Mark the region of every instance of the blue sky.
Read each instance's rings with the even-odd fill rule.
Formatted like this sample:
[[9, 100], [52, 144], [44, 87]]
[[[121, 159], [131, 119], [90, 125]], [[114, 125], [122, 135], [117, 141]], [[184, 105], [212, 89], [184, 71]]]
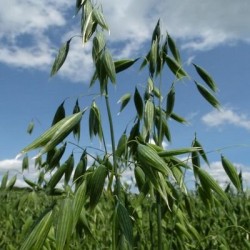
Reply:
[[[239, 2], [231, 0], [213, 0], [209, 1], [191, 0], [187, 1], [175, 0], [145, 1], [141, 0], [115, 1], [100, 1], [111, 32], [109, 37], [107, 33], [108, 45], [115, 58], [133, 58], [144, 55], [150, 44], [151, 33], [159, 18], [161, 19], [161, 30], [169, 32], [179, 46], [184, 67], [193, 76], [197, 76], [190, 62], [194, 62], [207, 70], [213, 77], [219, 88], [217, 96], [222, 106], [220, 112], [212, 109], [207, 103], [203, 102], [193, 83], [187, 80], [179, 83], [177, 87], [175, 112], [186, 118], [190, 124], [186, 126], [181, 126], [173, 122], [170, 126], [172, 130], [172, 143], [168, 147], [183, 147], [191, 145], [195, 131], [208, 154], [211, 164], [210, 173], [222, 182], [226, 181], [220, 162], [221, 153], [231, 160], [238, 168], [243, 170], [245, 182], [250, 184], [250, 162], [249, 158], [250, 144], [249, 77], [250, 59], [250, 1], [244, 0]], [[68, 59], [57, 76], [49, 78], [50, 68], [59, 47], [73, 35], [79, 35], [79, 17], [73, 18], [75, 1], [61, 0], [27, 1], [8, 0], [8, 2], [0, 0], [0, 19], [1, 23], [0, 36], [0, 118], [0, 175], [8, 169], [12, 175], [21, 170], [21, 160], [14, 159], [20, 150], [49, 127], [55, 111], [66, 97], [65, 108], [70, 114], [77, 96], [82, 107], [89, 105], [93, 99], [92, 93], [97, 94], [98, 88], [89, 90], [88, 85], [93, 68], [91, 61], [91, 48], [90, 43], [82, 47], [79, 37], [73, 39]], [[117, 137], [124, 130], [131, 113], [132, 105], [128, 106], [124, 113], [117, 116], [119, 109], [117, 102], [123, 93], [134, 91], [135, 86], [140, 86], [148, 80], [146, 75], [139, 71], [140, 61], [127, 73], [119, 75], [116, 87], [111, 88], [111, 98]], [[83, 120], [82, 146], [99, 144], [96, 140], [90, 142], [86, 125]], [[32, 136], [25, 132], [31, 119], [36, 124]], [[171, 73], [163, 81], [168, 87], [174, 79]], [[31, 170], [24, 174], [32, 179], [37, 173]], [[104, 121], [106, 116], [105, 110], [101, 108]], [[18, 174], [21, 186], [22, 174]], [[102, 107], [102, 102], [98, 100], [98, 104]], [[82, 119], [87, 121], [87, 116]]]

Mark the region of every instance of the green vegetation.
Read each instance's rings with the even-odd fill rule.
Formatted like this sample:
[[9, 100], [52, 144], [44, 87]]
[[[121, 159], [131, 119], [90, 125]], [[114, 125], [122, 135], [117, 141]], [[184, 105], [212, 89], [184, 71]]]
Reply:
[[[184, 195], [180, 192], [173, 211], [169, 211], [168, 207], [164, 203], [161, 208], [162, 212], [162, 239], [163, 249], [249, 249], [250, 219], [250, 197], [235, 195], [232, 193], [228, 193], [230, 201], [229, 204], [220, 203], [220, 199], [214, 199], [213, 204], [205, 205], [198, 191]], [[20, 245], [23, 241], [30, 233], [33, 227], [41, 217], [45, 210], [49, 211], [53, 206], [54, 220], [54, 224], [59, 223], [60, 214], [58, 214], [65, 196], [50, 196], [43, 192], [36, 192], [29, 190], [16, 190], [12, 191], [0, 191], [1, 202], [0, 209], [1, 209], [0, 218], [0, 249], [19, 249]], [[86, 202], [83, 208], [75, 229], [71, 236], [69, 244], [69, 249], [109, 249], [112, 244], [112, 239], [113, 216], [114, 202], [110, 193], [105, 190], [100, 200], [94, 209], [90, 210], [90, 203]], [[134, 249], [157, 249], [157, 203], [155, 198], [147, 197], [142, 200], [139, 194], [130, 193], [123, 191], [124, 203], [132, 219], [131, 222], [133, 230], [132, 234], [134, 245]], [[56, 249], [56, 227], [51, 227], [42, 249]], [[117, 249], [127, 249], [128, 247], [123, 236], [118, 243]], [[69, 197], [70, 202], [74, 200], [73, 193]], [[129, 230], [124, 225], [124, 229], [129, 235]], [[116, 224], [125, 222], [121, 219]]]
[[[231, 182], [225, 190], [201, 167], [209, 162], [206, 153], [196, 135], [189, 146], [172, 150], [165, 150], [162, 143], [171, 141], [170, 123], [186, 124], [186, 120], [175, 113], [176, 85], [183, 81], [188, 81], [196, 87], [197, 91], [209, 105], [218, 109], [220, 105], [216, 97], [217, 86], [211, 76], [200, 66], [193, 64], [198, 80], [192, 78], [183, 66], [180, 54], [174, 41], [169, 34], [162, 35], [159, 20], [153, 31], [148, 53], [140, 58], [114, 60], [105, 35], [109, 29], [101, 7], [90, 0], [76, 0], [76, 12], [81, 12], [81, 38], [83, 44], [92, 42], [92, 56], [95, 69], [90, 85], [90, 89], [98, 83], [100, 93], [93, 98], [89, 107], [81, 107], [81, 94], [76, 101], [72, 114], [66, 116], [63, 101], [59, 106], [53, 119], [52, 126], [44, 133], [21, 151], [25, 156], [23, 162], [23, 169], [27, 169], [29, 165], [27, 153], [32, 150], [41, 149], [36, 157], [36, 167], [40, 174], [38, 180], [23, 179], [31, 187], [30, 191], [13, 191], [13, 181], [9, 183], [7, 174], [2, 180], [1, 191], [2, 198], [1, 209], [2, 236], [0, 246], [5, 249], [116, 249], [248, 249], [250, 244], [249, 238], [250, 228], [249, 218], [250, 201], [243, 189], [241, 174], [225, 156], [221, 156], [222, 165]], [[117, 75], [140, 63], [139, 69], [145, 74], [145, 86], [131, 86], [132, 91], [123, 95], [120, 99], [120, 113], [126, 108], [128, 103], [133, 102], [135, 112], [131, 117], [131, 122], [124, 124], [124, 132], [116, 139], [109, 91], [116, 83]], [[80, 143], [81, 121], [89, 114], [89, 138], [98, 137], [104, 149], [99, 155], [92, 154], [89, 147], [83, 148]], [[61, 46], [52, 67], [51, 76], [57, 73], [67, 58], [71, 41], [78, 38], [73, 36]], [[79, 143], [73, 145], [82, 152], [80, 159], [75, 159], [74, 151], [67, 157], [65, 152], [68, 144], [65, 139], [72, 133]], [[139, 193], [133, 193], [124, 180], [125, 172], [129, 170]], [[187, 171], [194, 174], [196, 188], [191, 192], [184, 182]], [[109, 131], [105, 131], [99, 107], [100, 103], [106, 106]], [[106, 147], [111, 142], [111, 151]], [[46, 177], [46, 173], [51, 173], [51, 178]]]

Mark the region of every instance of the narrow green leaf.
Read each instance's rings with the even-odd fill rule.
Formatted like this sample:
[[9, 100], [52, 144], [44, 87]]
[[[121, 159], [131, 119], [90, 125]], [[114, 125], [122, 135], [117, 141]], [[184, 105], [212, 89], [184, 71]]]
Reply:
[[93, 20], [94, 18], [96, 22], [104, 29], [108, 31], [109, 31], [109, 28], [107, 23], [102, 12], [98, 9], [95, 8], [93, 11]]
[[65, 186], [67, 185], [69, 181], [74, 168], [74, 156], [72, 152], [71, 154], [67, 160], [66, 160], [65, 164], [67, 164], [67, 169], [66, 167], [64, 182]]
[[65, 142], [62, 147], [59, 148], [52, 157], [50, 161], [47, 161], [49, 166], [48, 167], [47, 169], [49, 170], [53, 170], [56, 166], [59, 166], [60, 159], [61, 159], [65, 151], [67, 143]]
[[175, 101], [175, 91], [174, 86], [172, 86], [167, 96], [166, 114], [168, 118], [171, 115], [174, 107]]
[[100, 57], [101, 53], [104, 49], [106, 44], [105, 39], [103, 32], [98, 32], [97, 30], [95, 37], [93, 39], [92, 56], [95, 63], [97, 62], [97, 61]]
[[82, 6], [82, 0], [76, 0], [75, 13], [76, 16], [77, 14], [81, 8]]
[[22, 173], [24, 170], [28, 170], [29, 168], [29, 159], [27, 154], [26, 154], [23, 159], [22, 164]]
[[149, 63], [150, 52], [149, 51], [146, 57], [145, 57], [140, 67], [140, 71], [141, 70]]
[[1, 188], [0, 189], [3, 190], [5, 189], [7, 184], [9, 171], [5, 172], [5, 173], [2, 178], [1, 183]]
[[173, 56], [177, 63], [181, 65], [181, 63], [180, 54], [178, 49], [174, 41], [168, 33], [167, 36], [167, 40], [169, 48]]
[[223, 156], [221, 156], [221, 159], [222, 165], [229, 178], [232, 182], [233, 184], [239, 192], [242, 191], [242, 187], [241, 182], [236, 169], [234, 165], [226, 158]]
[[56, 236], [56, 241], [55, 239], [56, 245], [56, 249], [59, 250], [63, 250], [68, 248], [64, 246], [68, 243], [69, 243], [72, 232], [73, 220], [73, 212], [72, 199], [68, 197], [67, 197], [61, 202], [61, 206], [60, 206], [58, 215], [57, 219]]
[[74, 230], [75, 227], [79, 219], [82, 209], [84, 209], [84, 205], [86, 198], [86, 192], [87, 186], [86, 182], [83, 182], [76, 191], [74, 196], [73, 203], [73, 224], [72, 229]]
[[90, 205], [93, 209], [95, 207], [99, 200], [103, 191], [104, 186], [106, 177], [107, 177], [108, 172], [106, 167], [103, 165], [101, 165], [97, 167], [92, 176], [90, 182], [90, 188], [91, 186], [90, 193]]
[[172, 119], [178, 122], [183, 124], [187, 124], [186, 118], [185, 120], [183, 117], [182, 117], [173, 112], [172, 112], [170, 116]]
[[196, 171], [198, 175], [201, 182], [202, 187], [204, 187], [205, 191], [208, 188], [212, 189], [215, 192], [225, 201], [229, 201], [227, 196], [226, 194], [219, 185], [206, 171], [201, 168], [196, 168]]
[[156, 117], [155, 124], [159, 132], [160, 128], [160, 123], [161, 125], [161, 129], [163, 134], [170, 143], [171, 141], [171, 133], [169, 129], [167, 121], [164, 119], [161, 120], [161, 124], [160, 121], [160, 119], [158, 115]]
[[6, 187], [7, 192], [8, 191], [12, 189], [14, 186], [16, 182], [17, 177], [15, 174], [8, 182], [8, 183]]
[[96, 101], [93, 101], [91, 107], [89, 115], [89, 130], [90, 138], [92, 138], [94, 134], [95, 137], [97, 134], [101, 142], [103, 136], [102, 132], [101, 115], [98, 107], [95, 102]]
[[107, 50], [105, 50], [103, 56], [103, 60], [105, 61], [103, 61], [107, 74], [113, 84], [114, 83], [116, 82], [116, 76], [115, 65], [111, 55], [109, 51]]
[[117, 158], [118, 156], [119, 158], [124, 154], [126, 155], [127, 144], [128, 140], [127, 135], [124, 133], [123, 133], [118, 142], [117, 148], [116, 151]]
[[140, 191], [141, 191], [145, 183], [145, 174], [142, 169], [143, 168], [141, 168], [138, 166], [136, 166], [134, 170], [134, 173], [136, 181], [137, 186], [139, 190]]
[[131, 94], [129, 93], [124, 94], [119, 100], [118, 103], [121, 103], [120, 111], [118, 112], [121, 112], [126, 106], [129, 102], [131, 98]]
[[85, 5], [84, 6], [82, 18], [81, 23], [82, 37], [82, 41], [83, 45], [90, 39], [92, 35], [95, 31], [97, 26], [97, 22], [94, 20], [93, 15], [93, 6], [91, 2], [92, 1], [86, 1]]
[[171, 175], [171, 172], [166, 162], [159, 156], [155, 150], [154, 150], [149, 146], [141, 144], [138, 144], [137, 150], [138, 156], [138, 158], [142, 165], [149, 166], [154, 169], [161, 172], [165, 175]]
[[82, 7], [82, 5], [83, 7], [86, 0], [76, 0], [75, 13], [75, 17], [77, 15], [79, 11]]
[[149, 56], [149, 68], [151, 76], [152, 78], [156, 70], [157, 65], [158, 51], [158, 41], [157, 39], [152, 42], [150, 53]]
[[69, 40], [65, 43], [62, 46], [59, 50], [59, 51], [52, 66], [52, 67], [51, 71], [50, 76], [52, 76], [56, 74], [64, 63], [67, 57], [70, 45], [71, 39]]
[[49, 181], [46, 188], [49, 192], [52, 192], [53, 190], [59, 182], [65, 173], [65, 172], [67, 169], [67, 163], [66, 165], [65, 163], [61, 165], [52, 176]]
[[132, 60], [130, 59], [126, 59], [115, 61], [114, 62], [115, 68], [115, 72], [118, 73], [123, 71], [130, 67], [138, 60], [140, 59], [138, 58]]
[[117, 209], [117, 214], [119, 225], [126, 239], [130, 245], [132, 248], [133, 246], [133, 228], [132, 224], [131, 219], [127, 210], [119, 201]]
[[167, 55], [166, 54], [165, 59], [167, 64], [169, 68], [177, 78], [178, 79], [180, 79], [184, 77], [188, 77], [188, 75], [184, 70], [180, 64], [172, 58]]
[[152, 78], [153, 77], [148, 77], [147, 86], [148, 93], [151, 93], [153, 91], [154, 87], [154, 82]]
[[26, 183], [33, 189], [37, 188], [38, 186], [36, 183], [28, 179], [24, 176], [23, 175], [23, 179], [25, 182]]
[[182, 148], [178, 149], [170, 150], [163, 151], [158, 153], [159, 156], [163, 157], [167, 157], [172, 156], [185, 154], [193, 152], [198, 152], [202, 149], [199, 147], [190, 147], [188, 148]]
[[195, 147], [199, 147], [200, 149], [198, 152], [206, 163], [209, 165], [209, 161], [208, 160], [205, 152], [202, 146], [199, 141], [198, 141], [196, 137], [195, 138], [195, 139], [193, 143], [194, 148]]
[[209, 87], [212, 91], [216, 92], [217, 91], [217, 87], [216, 84], [212, 78], [204, 69], [197, 65], [193, 63], [193, 67], [194, 66], [196, 70], [199, 75]]
[[32, 231], [24, 241], [21, 246], [20, 250], [31, 250], [35, 249], [37, 250], [41, 249], [45, 241], [53, 222], [53, 215], [52, 211], [50, 211], [42, 217], [40, 221], [38, 221], [36, 225]]
[[53, 119], [51, 126], [55, 125], [56, 123], [65, 118], [65, 114], [64, 103], [66, 101], [64, 101], [58, 106], [60, 107], [58, 107]]
[[178, 222], [176, 224], [176, 228], [178, 232], [178, 236], [179, 235], [185, 236], [190, 240], [194, 239], [192, 237], [187, 230], [187, 228], [182, 224]]
[[28, 125], [27, 129], [27, 133], [30, 134], [32, 133], [34, 128], [34, 124], [33, 119]]
[[152, 127], [153, 127], [154, 119], [154, 105], [151, 100], [147, 100], [145, 106], [144, 119], [144, 123], [146, 128], [148, 132], [151, 131]]
[[[55, 133], [45, 146], [43, 148], [40, 152], [37, 157], [43, 154], [48, 152], [52, 149], [54, 148], [60, 143], [72, 132], [75, 127], [81, 120], [82, 116], [86, 109], [84, 109], [84, 110], [67, 117], [60, 121], [55, 125], [53, 126], [56, 126], [59, 122], [60, 124], [60, 125]], [[60, 122], [64, 120], [65, 119], [65, 121], [62, 125]]]
[[156, 25], [152, 34], [152, 38], [151, 43], [154, 43], [152, 42], [156, 40], [159, 41], [160, 39], [161, 34], [160, 25], [160, 19], [159, 19]]
[[156, 97], [161, 100], [162, 100], [162, 96], [159, 88], [154, 85], [152, 92], [154, 95]]
[[[75, 128], [73, 129], [73, 133], [74, 137], [78, 140], [79, 143], [81, 130], [80, 122], [77, 124], [76, 124]], [[73, 114], [80, 112], [80, 108], [79, 103], [77, 98], [73, 111]]]
[[219, 109], [220, 107], [220, 105], [218, 101], [204, 86], [200, 84], [195, 81], [196, 86], [201, 95], [206, 99], [206, 101], [210, 103], [214, 108]]
[[81, 156], [79, 162], [76, 167], [75, 170], [73, 178], [73, 183], [74, 181], [76, 185], [76, 189], [77, 189], [79, 185], [83, 182], [83, 176], [86, 171], [87, 165], [87, 153], [85, 149]]
[[173, 157], [169, 157], [169, 159], [173, 165], [180, 166], [186, 169], [190, 169], [190, 166], [187, 162], [187, 160], [180, 160], [179, 158], [172, 156]]

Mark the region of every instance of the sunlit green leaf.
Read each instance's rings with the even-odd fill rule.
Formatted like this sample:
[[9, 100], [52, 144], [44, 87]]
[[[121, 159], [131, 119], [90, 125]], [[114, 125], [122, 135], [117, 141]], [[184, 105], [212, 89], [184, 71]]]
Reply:
[[206, 99], [206, 101], [210, 103], [214, 108], [219, 109], [220, 107], [220, 105], [218, 101], [204, 86], [200, 84], [195, 81], [196, 86], [201, 95]]
[[36, 225], [32, 231], [24, 241], [21, 246], [20, 249], [21, 250], [28, 250], [37, 249], [37, 250], [41, 249], [48, 234], [53, 222], [53, 215], [52, 211], [49, 211], [48, 213], [44, 215], [41, 219], [36, 222]]
[[167, 64], [169, 68], [177, 78], [178, 79], [180, 79], [184, 77], [188, 77], [188, 75], [184, 70], [180, 64], [175, 60], [167, 55], [166, 54], [165, 59]]
[[66, 167], [64, 182], [65, 186], [67, 185], [69, 181], [74, 168], [74, 156], [72, 152], [71, 154], [67, 160], [66, 160], [65, 164], [67, 164], [67, 169]]
[[30, 169], [29, 168], [29, 160], [28, 155], [25, 155], [22, 162], [22, 171]]
[[127, 135], [124, 133], [123, 133], [118, 142], [116, 153], [117, 156], [120, 157], [124, 154], [126, 154], [127, 144]]
[[187, 124], [187, 123], [186, 119], [180, 116], [173, 112], [172, 112], [170, 116], [172, 119], [178, 122], [183, 124]]
[[124, 235], [127, 241], [129, 242], [130, 246], [133, 246], [133, 228], [132, 224], [131, 219], [127, 210], [119, 201], [117, 209], [117, 215], [120, 228], [121, 228]]
[[166, 112], [167, 117], [171, 115], [174, 107], [175, 101], [175, 91], [174, 86], [172, 86], [167, 96], [167, 99]]
[[151, 76], [152, 78], [154, 74], [155, 73], [157, 64], [158, 50], [158, 41], [157, 39], [152, 42], [150, 53], [149, 56], [149, 68]]
[[167, 40], [169, 48], [173, 56], [177, 63], [181, 65], [181, 63], [180, 54], [178, 49], [174, 41], [168, 33], [167, 36]]
[[121, 103], [120, 111], [118, 112], [121, 112], [126, 106], [129, 102], [131, 98], [131, 94], [129, 93], [124, 94], [119, 100], [118, 103]]
[[94, 38], [93, 39], [92, 56], [95, 63], [100, 57], [101, 53], [105, 47], [106, 44], [104, 34], [101, 32], [96, 32], [96, 34]]
[[193, 146], [195, 147], [199, 147], [200, 149], [198, 152], [206, 163], [209, 165], [209, 161], [208, 160], [205, 152], [202, 146], [199, 141], [198, 141], [196, 137], [195, 138], [193, 142]]
[[84, 150], [76, 167], [75, 170], [73, 178], [73, 182], [77, 183], [76, 184], [76, 189], [77, 189], [79, 185], [83, 182], [83, 176], [86, 171], [87, 165], [87, 154], [86, 150]]
[[137, 58], [132, 60], [130, 59], [126, 59], [115, 61], [114, 60], [115, 69], [116, 73], [118, 73], [127, 69], [133, 65], [138, 59], [139, 61], [139, 58]]
[[97, 167], [92, 176], [90, 182], [90, 204], [92, 208], [95, 207], [99, 200], [103, 191], [104, 186], [107, 175], [108, 174], [107, 169], [104, 165], [101, 165]]
[[216, 84], [212, 78], [204, 69], [197, 65], [193, 63], [193, 67], [194, 66], [196, 70], [199, 75], [209, 87], [209, 88], [215, 92], [217, 91], [217, 87]]
[[68, 249], [70, 238], [72, 233], [73, 219], [73, 208], [72, 204], [73, 202], [71, 198], [67, 197], [61, 202], [61, 204], [59, 210], [59, 215], [57, 219], [56, 236], [55, 243], [56, 241], [56, 248], [57, 250], [61, 250]]
[[145, 126], [147, 130], [147, 131], [151, 131], [152, 127], [153, 127], [154, 117], [154, 105], [151, 100], [147, 100], [146, 104], [145, 104], [144, 121]]
[[107, 23], [102, 12], [99, 10], [95, 8], [93, 11], [93, 17], [100, 26], [104, 29], [108, 31], [109, 31], [109, 28]]
[[105, 50], [103, 57], [105, 69], [106, 69], [107, 74], [109, 77], [112, 83], [115, 83], [116, 81], [116, 76], [115, 65], [111, 55], [109, 51], [107, 50]]
[[238, 191], [242, 191], [241, 189], [242, 187], [241, 182], [236, 169], [234, 165], [226, 158], [223, 156], [221, 156], [221, 159], [222, 165], [229, 178], [232, 182]]
[[52, 66], [51, 72], [50, 75], [51, 76], [55, 75], [57, 73], [64, 63], [67, 57], [69, 50], [71, 39], [69, 40], [65, 43], [62, 46], [59, 50], [59, 51]]
[[218, 194], [224, 201], [228, 201], [228, 197], [219, 185], [206, 171], [201, 168], [196, 168], [197, 173], [200, 180], [201, 181], [201, 185], [206, 189], [208, 187]]
[[202, 149], [199, 147], [191, 147], [187, 148], [182, 148], [169, 150], [163, 151], [158, 153], [159, 156], [164, 157], [174, 156], [176, 155], [187, 154], [193, 152], [198, 152]]
[[17, 178], [17, 177], [15, 174], [8, 182], [6, 188], [7, 191], [11, 190], [14, 186], [16, 182]]
[[63, 146], [56, 150], [55, 154], [52, 157], [50, 161], [46, 161], [48, 162], [48, 168], [46, 169], [51, 170], [52, 170], [57, 166], [59, 165], [60, 160], [62, 157], [65, 151], [67, 143], [65, 142], [63, 145]]
[[0, 189], [3, 190], [6, 188], [7, 183], [8, 179], [9, 171], [6, 171], [4, 175], [2, 177], [1, 184], [1, 188]]
[[94, 136], [98, 135], [99, 139], [102, 140], [102, 132], [101, 115], [99, 109], [94, 100], [93, 103], [92, 103], [89, 115], [89, 130], [90, 138], [92, 138], [94, 134]]

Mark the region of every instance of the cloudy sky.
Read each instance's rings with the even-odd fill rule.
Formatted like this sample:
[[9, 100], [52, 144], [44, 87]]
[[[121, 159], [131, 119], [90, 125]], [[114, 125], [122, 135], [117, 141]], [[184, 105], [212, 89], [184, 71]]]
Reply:
[[[185, 81], [178, 86], [176, 95], [177, 101], [176, 112], [188, 119], [190, 125], [184, 126], [170, 124], [173, 140], [169, 147], [182, 147], [189, 146], [196, 132], [208, 155], [211, 162], [211, 172], [218, 180], [225, 181], [225, 174], [221, 171], [220, 154], [226, 155], [239, 169], [243, 170], [246, 183], [250, 183], [250, 160], [248, 156], [250, 149], [249, 73], [250, 67], [250, 2], [246, 0], [237, 1], [231, 0], [212, 0], [208, 1], [194, 0], [173, 0], [147, 1], [139, 0], [115, 1], [107, 0], [98, 2], [102, 5], [105, 16], [110, 28], [110, 36], [107, 32], [108, 45], [115, 58], [124, 58], [141, 56], [145, 55], [150, 43], [151, 33], [160, 17], [162, 31], [167, 31], [176, 41], [180, 49], [185, 69], [189, 72], [194, 73], [191, 61], [203, 67], [212, 75], [218, 86], [219, 90], [217, 96], [221, 103], [222, 107], [220, 111], [213, 110], [209, 105], [202, 101], [193, 84]], [[74, 17], [75, 11], [75, 1], [57, 0], [32, 1], [28, 0], [0, 0], [0, 88], [0, 180], [2, 172], [9, 170], [11, 174], [18, 173], [21, 178], [21, 160], [14, 159], [21, 149], [50, 126], [56, 108], [67, 98], [65, 105], [66, 110], [70, 113], [77, 97], [82, 106], [88, 106], [93, 99], [92, 93], [88, 86], [93, 68], [91, 60], [91, 44], [86, 44], [83, 48], [79, 34], [79, 16]], [[144, 75], [139, 73], [140, 62], [131, 69], [130, 74], [120, 75], [118, 85], [112, 90], [113, 112], [116, 122], [119, 117], [119, 123], [115, 123], [117, 136], [125, 129], [120, 124], [127, 124], [127, 114], [116, 117], [120, 107], [116, 103], [124, 92], [134, 91], [135, 86], [141, 86], [147, 79]], [[50, 69], [58, 49], [70, 36], [75, 36], [72, 42], [68, 59], [58, 75], [53, 78], [49, 77]], [[30, 120], [36, 124], [32, 136], [25, 133]], [[90, 145], [88, 133], [83, 133], [83, 146]], [[163, 81], [170, 85], [173, 79], [171, 75]], [[35, 173], [31, 171], [24, 174], [32, 178]], [[105, 122], [105, 109], [102, 114]]]

